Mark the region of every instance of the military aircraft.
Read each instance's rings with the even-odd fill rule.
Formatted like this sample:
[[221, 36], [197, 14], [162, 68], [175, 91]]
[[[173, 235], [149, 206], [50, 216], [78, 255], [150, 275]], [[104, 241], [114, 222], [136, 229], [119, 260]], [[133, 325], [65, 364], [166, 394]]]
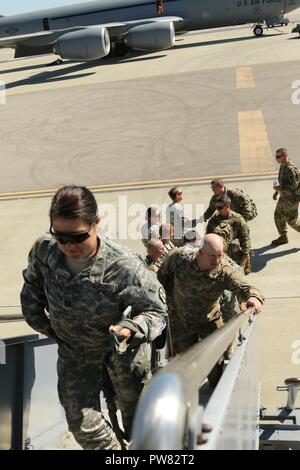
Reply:
[[256, 36], [263, 35], [263, 24], [270, 26], [289, 23], [283, 15], [300, 7], [300, 0], [108, 0], [100, 0], [10, 16], [0, 18], [0, 47], [14, 48], [16, 58], [49, 53], [55, 53], [63, 59], [87, 61], [103, 58], [113, 52], [117, 56], [122, 56], [130, 49], [141, 51], [158, 51], [170, 48], [175, 44], [175, 32], [181, 33], [194, 30], [250, 23], [255, 24], [253, 31]]

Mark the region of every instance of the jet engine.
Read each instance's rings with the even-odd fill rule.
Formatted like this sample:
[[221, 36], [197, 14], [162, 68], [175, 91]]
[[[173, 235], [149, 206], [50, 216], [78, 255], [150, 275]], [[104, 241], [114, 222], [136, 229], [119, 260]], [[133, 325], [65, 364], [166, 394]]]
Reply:
[[54, 45], [54, 52], [62, 58], [80, 61], [88, 61], [102, 58], [108, 55], [110, 51], [110, 38], [107, 29], [104, 27], [93, 26], [85, 29], [64, 34], [58, 38]]
[[175, 33], [174, 26], [173, 22], [157, 22], [153, 23], [135, 26], [128, 33], [127, 38], [127, 42], [130, 47], [135, 50], [148, 51], [157, 51], [171, 48], [175, 43]]

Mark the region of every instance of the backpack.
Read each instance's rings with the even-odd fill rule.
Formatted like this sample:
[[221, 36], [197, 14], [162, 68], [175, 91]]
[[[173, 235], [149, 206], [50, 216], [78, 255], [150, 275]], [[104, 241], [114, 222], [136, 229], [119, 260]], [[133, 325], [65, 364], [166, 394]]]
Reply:
[[250, 212], [246, 211], [248, 212], [245, 211], [243, 206], [240, 206], [240, 213], [245, 219], [247, 221], [253, 220], [254, 218], [258, 216], [258, 213], [256, 205], [253, 200], [246, 192], [241, 189], [236, 189], [236, 191], [239, 191], [243, 195], [245, 200], [248, 202], [250, 202], [251, 207], [251, 211]]
[[296, 199], [296, 201], [300, 202], [300, 181], [296, 189], [295, 190], [294, 194]]
[[[297, 202], [300, 202], [300, 180], [298, 184], [298, 185], [294, 192], [294, 196], [295, 196]], [[295, 168], [297, 169], [299, 175], [300, 177], [300, 172], [298, 168], [296, 166]]]
[[295, 164], [290, 161], [289, 162], [288, 161], [290, 167], [291, 166], [298, 174], [299, 181], [298, 185], [292, 194], [293, 194], [294, 198], [294, 199], [296, 202], [300, 202], [300, 171], [296, 166]]

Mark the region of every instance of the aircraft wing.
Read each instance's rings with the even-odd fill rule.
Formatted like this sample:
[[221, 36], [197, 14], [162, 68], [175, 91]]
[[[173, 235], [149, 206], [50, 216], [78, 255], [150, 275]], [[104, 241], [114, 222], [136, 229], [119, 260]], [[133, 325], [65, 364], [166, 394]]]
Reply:
[[54, 43], [58, 37], [70, 32], [91, 28], [94, 26], [101, 26], [107, 28], [112, 37], [116, 37], [120, 34], [124, 35], [128, 31], [133, 27], [142, 24], [158, 22], [179, 22], [183, 21], [183, 18], [174, 16], [164, 16], [160, 17], [121, 22], [115, 22], [98, 25], [80, 26], [58, 30], [41, 31], [39, 32], [27, 34], [10, 36], [0, 38], [0, 48], [14, 48], [20, 44], [29, 45], [33, 47], [38, 47]]

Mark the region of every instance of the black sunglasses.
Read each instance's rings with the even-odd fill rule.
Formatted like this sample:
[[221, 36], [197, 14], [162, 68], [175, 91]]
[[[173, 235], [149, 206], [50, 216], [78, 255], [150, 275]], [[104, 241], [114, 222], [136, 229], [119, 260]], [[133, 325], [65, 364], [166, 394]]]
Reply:
[[220, 206], [216, 205], [217, 210], [219, 210], [223, 209], [226, 205], [224, 205]]
[[52, 228], [52, 224], [51, 223], [50, 229], [50, 233], [55, 240], [59, 243], [63, 245], [68, 244], [66, 243], [75, 244], [79, 244], [87, 240], [90, 236], [89, 232], [95, 224], [95, 222], [94, 221], [86, 231], [69, 233], [59, 232], [54, 232]]

